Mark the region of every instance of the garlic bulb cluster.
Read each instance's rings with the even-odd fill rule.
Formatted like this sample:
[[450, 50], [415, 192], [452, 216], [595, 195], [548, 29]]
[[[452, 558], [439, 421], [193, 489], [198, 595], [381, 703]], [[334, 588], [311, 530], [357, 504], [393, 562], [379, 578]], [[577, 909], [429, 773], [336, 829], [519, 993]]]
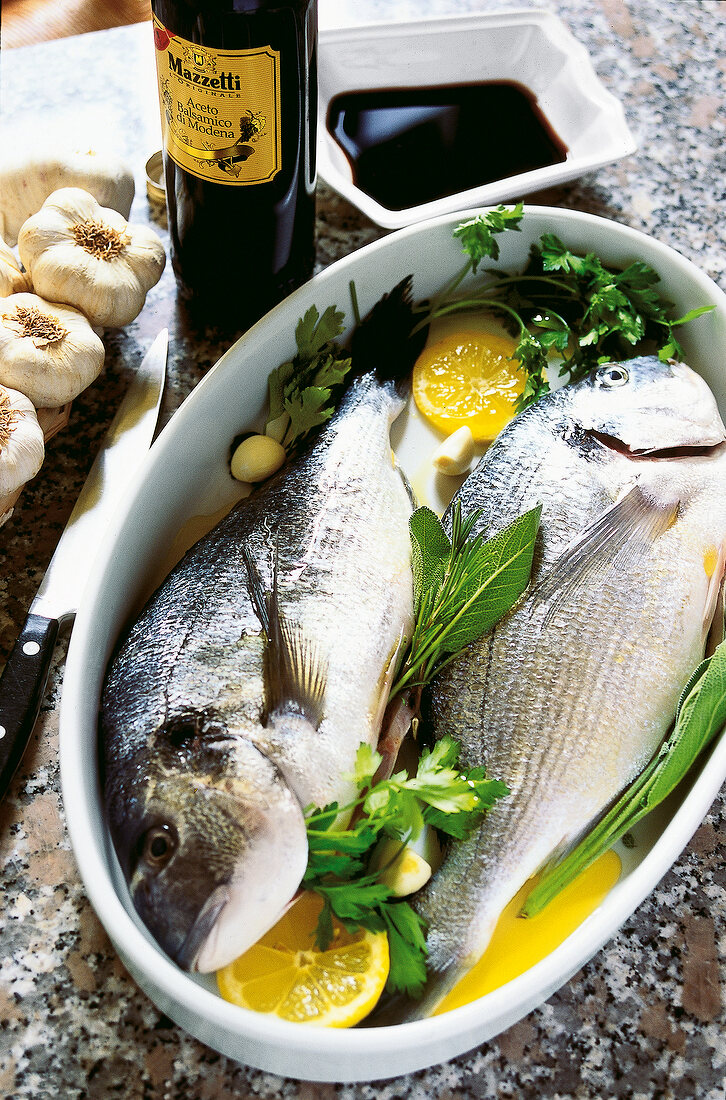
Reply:
[[[117, 158], [79, 146], [54, 153], [46, 142], [35, 155], [9, 151], [28, 147], [25, 134], [21, 142], [9, 142], [0, 154], [0, 526], [7, 520], [24, 483], [36, 474], [44, 459], [44, 441], [67, 422], [69, 403], [97, 378], [103, 366], [106, 351], [99, 334], [102, 327], [123, 326], [134, 320], [144, 305], [148, 291], [159, 281], [167, 259], [162, 241], [152, 229], [126, 223], [135, 191], [132, 172]], [[16, 242], [20, 261], [12, 249]]]
[[30, 281], [27, 273], [23, 272], [12, 250], [0, 236], [0, 298], [15, 293], [30, 290]]
[[25, 395], [11, 388], [0, 386], [0, 512], [0, 524], [6, 518], [11, 496], [39, 471], [44, 457], [44, 438], [32, 403]]
[[90, 193], [102, 206], [111, 208], [128, 217], [135, 190], [133, 175], [126, 164], [115, 156], [86, 147], [52, 150], [46, 138], [28, 153], [28, 135], [22, 134], [23, 140], [16, 143], [7, 140], [0, 158], [0, 234], [12, 247], [17, 241], [19, 230], [25, 221], [39, 210], [45, 200], [53, 191], [65, 186], [79, 187]]
[[72, 400], [99, 375], [105, 358], [104, 345], [80, 310], [60, 304], [48, 302], [34, 293], [18, 293], [0, 300], [0, 383], [21, 391], [37, 408], [60, 406]]
[[61, 188], [48, 197], [39, 211], [24, 223], [19, 233], [18, 248], [22, 262], [29, 273], [35, 292], [50, 301], [59, 301], [79, 308], [94, 325], [117, 327], [127, 324], [135, 318], [143, 307], [148, 290], [157, 283], [164, 269], [166, 257], [162, 242], [154, 231], [144, 226], [130, 225], [118, 212], [100, 206], [90, 194], [78, 188]]

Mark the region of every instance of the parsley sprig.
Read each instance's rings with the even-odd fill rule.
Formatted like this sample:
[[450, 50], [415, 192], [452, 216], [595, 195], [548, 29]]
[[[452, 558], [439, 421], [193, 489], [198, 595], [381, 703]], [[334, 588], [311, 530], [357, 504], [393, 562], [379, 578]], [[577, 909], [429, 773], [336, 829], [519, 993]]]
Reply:
[[[302, 886], [321, 895], [324, 903], [316, 931], [316, 943], [323, 950], [332, 942], [334, 915], [350, 930], [362, 927], [371, 931], [386, 931], [389, 938], [390, 968], [387, 991], [420, 995], [426, 979], [425, 921], [405, 899], [397, 898], [380, 878], [385, 868], [376, 868], [373, 857], [379, 841], [385, 837], [399, 840], [402, 846], [419, 836], [425, 823], [458, 840], [470, 834], [494, 802], [508, 792], [503, 783], [487, 779], [484, 768], [463, 768], [459, 763], [460, 745], [447, 735], [430, 750], [422, 751], [415, 776], [401, 770], [385, 780], [373, 782], [383, 757], [365, 744], [359, 747], [354, 777], [359, 794], [343, 808], [335, 802], [323, 808], [308, 807], [306, 813], [309, 859]], [[349, 825], [340, 825], [340, 820], [350, 820]]]
[[526, 408], [549, 390], [546, 370], [553, 352], [560, 357], [559, 375], [569, 382], [579, 381], [601, 362], [629, 358], [638, 345], [651, 345], [662, 359], [682, 357], [683, 351], [674, 329], [710, 310], [712, 306], [698, 307], [677, 318], [671, 317], [672, 303], [661, 298], [655, 288], [660, 279], [656, 271], [643, 261], [634, 261], [622, 270], [610, 270], [595, 253], [574, 254], [555, 234], [542, 234], [539, 243], [532, 246], [526, 268], [517, 274], [488, 268], [463, 294], [463, 281], [476, 275], [484, 259], [498, 260], [500, 252], [497, 236], [508, 230], [518, 231], [524, 213], [521, 203], [510, 209], [500, 207], [462, 222], [454, 231], [468, 260], [454, 278], [433, 298], [419, 305], [419, 328], [429, 325], [433, 319], [453, 313], [492, 310], [519, 341], [512, 356], [518, 359], [527, 379], [517, 408]]
[[298, 322], [295, 333], [297, 351], [294, 357], [271, 372], [268, 381], [269, 405], [265, 431], [282, 443], [289, 455], [295, 453], [312, 429], [322, 424], [331, 417], [335, 409], [337, 394], [351, 366], [351, 357], [334, 340], [342, 333], [344, 314], [331, 305], [321, 315], [313, 304]]

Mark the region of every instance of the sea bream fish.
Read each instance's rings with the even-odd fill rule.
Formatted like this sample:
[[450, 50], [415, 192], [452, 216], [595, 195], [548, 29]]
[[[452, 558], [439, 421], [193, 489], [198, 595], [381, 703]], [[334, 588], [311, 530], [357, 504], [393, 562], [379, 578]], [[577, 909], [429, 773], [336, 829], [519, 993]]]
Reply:
[[494, 806], [470, 840], [452, 845], [443, 864], [418, 897], [415, 906], [428, 923], [430, 983], [415, 1016], [428, 1015], [485, 950], [501, 911], [533, 874], [569, 847], [651, 758], [671, 724], [681, 692], [702, 656], [723, 581], [726, 534], [726, 432], [707, 382], [684, 364], [645, 357], [603, 366], [584, 381], [552, 393], [511, 421], [455, 496], [465, 516], [481, 509], [475, 530], [492, 534], [537, 503], [544, 505], [530, 588], [513, 610], [489, 634], [467, 648], [433, 683], [426, 702], [434, 738], [449, 733], [461, 741], [464, 764], [485, 766], [489, 775], [505, 782], [511, 792]]
[[412, 581], [408, 522], [413, 508], [411, 492], [391, 453], [390, 425], [405, 404], [392, 382], [379, 382], [372, 372], [353, 380], [338, 409], [309, 450], [246, 498], [182, 559], [134, 622], [112, 659], [103, 691], [101, 717], [105, 800], [112, 839], [137, 912], [159, 943], [183, 968], [211, 971], [232, 961], [275, 923], [295, 893], [306, 867], [307, 845], [303, 807], [348, 802], [355, 789], [351, 776], [360, 743], [376, 746], [397, 651], [412, 623]]

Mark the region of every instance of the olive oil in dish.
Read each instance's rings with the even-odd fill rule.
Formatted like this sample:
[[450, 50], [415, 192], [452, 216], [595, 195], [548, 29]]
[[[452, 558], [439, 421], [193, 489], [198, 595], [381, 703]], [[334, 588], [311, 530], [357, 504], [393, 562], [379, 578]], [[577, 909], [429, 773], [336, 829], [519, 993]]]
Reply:
[[172, 261], [182, 299], [202, 307], [205, 319], [224, 319], [230, 327], [245, 328], [311, 275], [314, 260], [315, 158], [317, 99], [317, 0], [152, 0], [153, 25], [162, 125], [164, 167]]

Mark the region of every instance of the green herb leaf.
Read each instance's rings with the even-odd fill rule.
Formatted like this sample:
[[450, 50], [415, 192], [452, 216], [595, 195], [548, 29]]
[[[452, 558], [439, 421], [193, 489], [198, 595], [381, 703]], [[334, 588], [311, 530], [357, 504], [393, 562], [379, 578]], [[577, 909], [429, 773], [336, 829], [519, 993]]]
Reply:
[[553, 353], [560, 354], [559, 374], [569, 382], [580, 380], [602, 362], [623, 360], [641, 350], [644, 354], [655, 349], [661, 358], [680, 357], [684, 353], [672, 330], [714, 307], [708, 306], [688, 311], [682, 318], [672, 319], [672, 304], [658, 295], [659, 274], [644, 261], [634, 261], [621, 271], [609, 269], [595, 253], [579, 254], [569, 249], [555, 234], [545, 232], [531, 249], [526, 269], [514, 275], [488, 268], [474, 287], [462, 292], [463, 281], [476, 273], [483, 258], [498, 259], [500, 246], [494, 236], [509, 228], [519, 228], [523, 210], [520, 206], [509, 212], [504, 207], [461, 223], [453, 232], [470, 258], [468, 264], [430, 302], [419, 326], [429, 325], [434, 318], [462, 311], [485, 310], [493, 312], [518, 339], [515, 355], [527, 380], [517, 403], [517, 412], [527, 407], [548, 391], [547, 369]]
[[525, 902], [521, 914], [534, 917], [554, 897], [641, 819], [663, 801], [675, 788], [726, 723], [726, 643], [722, 642], [708, 661], [702, 663], [695, 671], [682, 695], [673, 729], [659, 750], [646, 767], [584, 839], [560, 862], [546, 872]]
[[425, 937], [425, 921], [405, 902], [384, 905], [381, 910], [389, 938], [390, 966], [387, 988], [390, 993], [400, 992], [406, 993], [415, 998], [421, 997], [427, 976], [426, 963], [427, 951]]
[[451, 544], [438, 517], [432, 510], [424, 506], [417, 509], [411, 517], [409, 523], [412, 539], [412, 558], [415, 604], [419, 605], [422, 594], [440, 585], [451, 553]]
[[511, 209], [501, 206], [484, 214], [480, 214], [468, 221], [461, 223], [454, 231], [454, 236], [461, 240], [462, 250], [471, 257], [472, 269], [475, 273], [479, 264], [485, 258], [498, 259], [500, 254], [499, 245], [494, 236], [508, 229], [518, 230], [523, 214], [523, 204], [519, 203]]
[[[312, 429], [329, 419], [335, 408], [335, 391], [342, 384], [351, 365], [351, 359], [334, 343], [335, 339], [342, 331], [343, 313], [331, 306], [320, 316], [315, 306], [311, 306], [304, 316], [298, 322], [295, 334], [297, 352], [293, 360], [284, 363], [270, 373], [268, 380], [268, 413], [265, 430], [275, 424], [275, 437], [280, 439], [290, 455]], [[278, 424], [283, 416], [282, 429], [278, 430]]]
[[356, 758], [356, 766], [352, 777], [360, 789], [370, 784], [382, 761], [382, 756], [375, 750], [365, 743], [361, 743], [358, 750]]
[[299, 320], [296, 329], [295, 336], [299, 357], [304, 360], [312, 360], [324, 350], [328, 351], [328, 346], [343, 331], [344, 313], [340, 311], [334, 306], [328, 306], [320, 317], [314, 304], [308, 310], [303, 318]]
[[464, 546], [460, 558], [460, 583], [456, 614], [441, 634], [441, 647], [443, 652], [456, 653], [490, 629], [515, 603], [527, 587], [531, 572], [535, 542], [541, 514], [540, 505], [516, 519], [492, 538], [486, 541], [478, 539]]

